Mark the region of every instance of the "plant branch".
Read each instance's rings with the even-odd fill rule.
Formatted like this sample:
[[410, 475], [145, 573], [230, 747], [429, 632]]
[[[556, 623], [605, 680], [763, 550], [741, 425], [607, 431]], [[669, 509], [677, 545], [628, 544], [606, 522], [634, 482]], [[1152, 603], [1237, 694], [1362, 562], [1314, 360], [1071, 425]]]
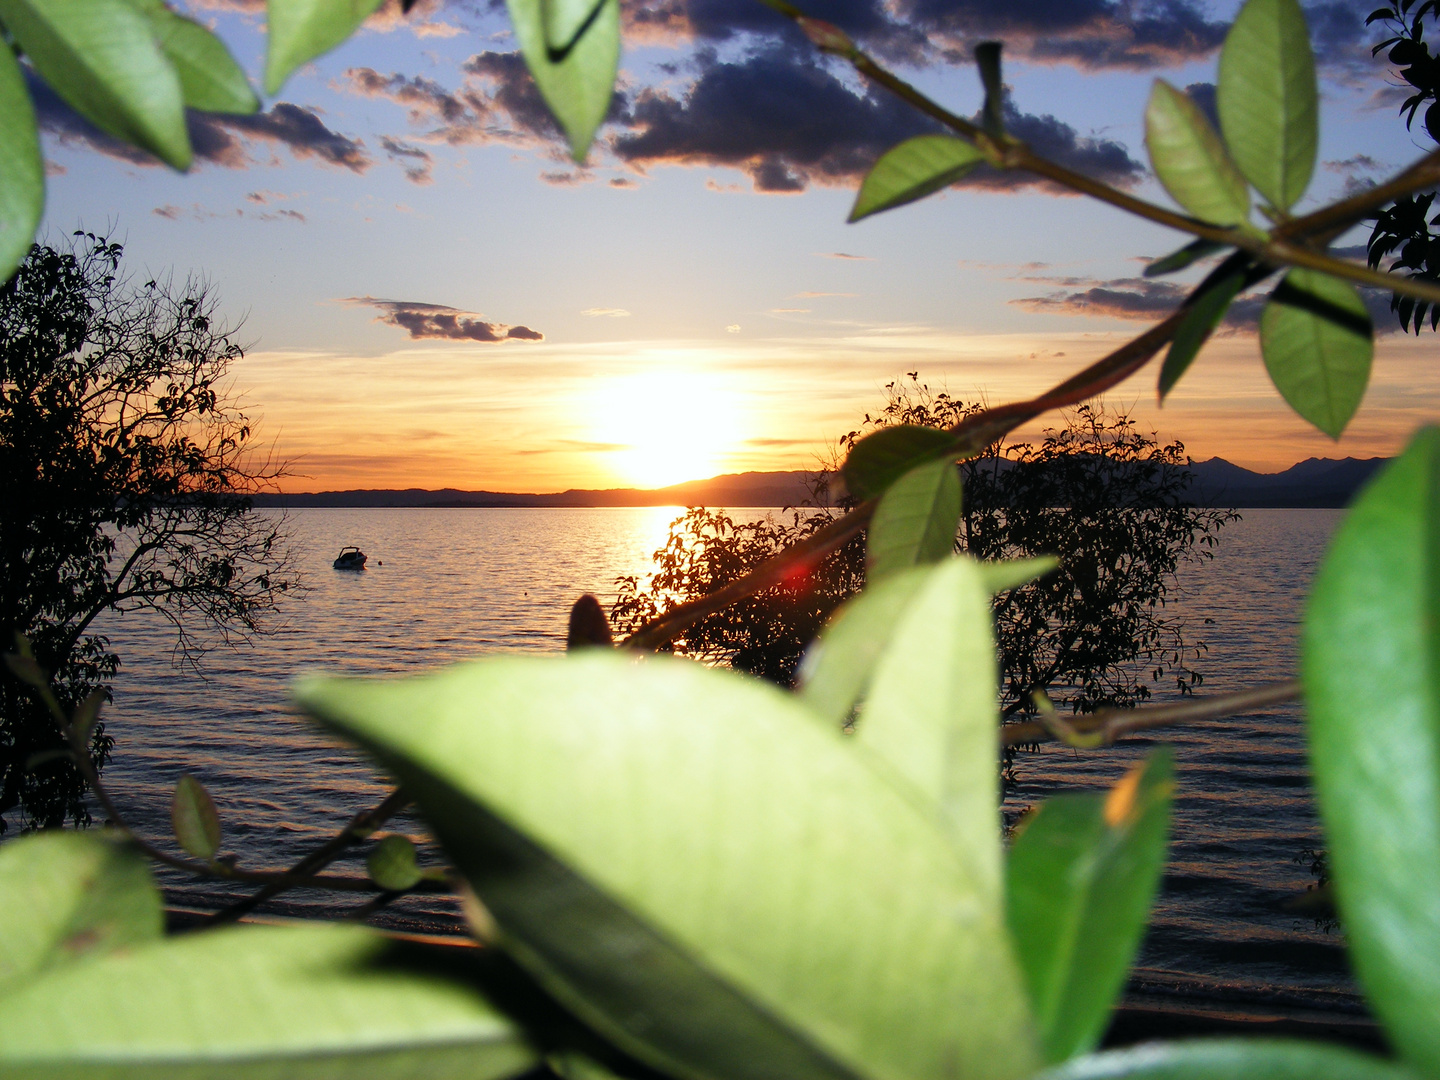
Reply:
[[[1440, 285], [1379, 271], [1289, 242], [1288, 238], [1319, 230], [1314, 224], [1267, 234], [1250, 227], [1229, 227], [1210, 224], [1147, 201], [1035, 153], [1025, 143], [1007, 136], [996, 136], [948, 110], [874, 60], [833, 24], [809, 17], [785, 0], [760, 0], [766, 5], [794, 20], [820, 50], [846, 58], [859, 73], [976, 145], [993, 165], [1007, 169], [1021, 169], [1155, 223], [1243, 250], [1274, 266], [1299, 265], [1358, 283], [1440, 305]], [[1381, 187], [1390, 194], [1376, 201], [1368, 191], [1359, 199], [1346, 200], [1309, 218], [1339, 210], [1333, 221], [1341, 222], [1350, 211], [1349, 204], [1359, 201], [1369, 208], [1440, 181], [1434, 153]]]
[[294, 864], [286, 873], [287, 879], [266, 885], [255, 893], [221, 910], [209, 921], [219, 924], [235, 921], [259, 905], [312, 876], [339, 856], [345, 849], [366, 838], [393, 816], [410, 804], [411, 798], [398, 787], [378, 805], [357, 815], [338, 833], [323, 845]]
[[[1109, 745], [1122, 736], [1138, 731], [1169, 725], [1224, 717], [1255, 708], [1291, 701], [1300, 696], [1301, 686], [1298, 680], [1290, 680], [1211, 697], [1195, 698], [1172, 704], [1137, 709], [1107, 709], [1066, 721], [1064, 726], [1080, 736], [1097, 737], [1097, 745]], [[1052, 723], [1038, 720], [1005, 725], [1000, 728], [1000, 743], [1008, 747], [1032, 744], [1063, 738]]]

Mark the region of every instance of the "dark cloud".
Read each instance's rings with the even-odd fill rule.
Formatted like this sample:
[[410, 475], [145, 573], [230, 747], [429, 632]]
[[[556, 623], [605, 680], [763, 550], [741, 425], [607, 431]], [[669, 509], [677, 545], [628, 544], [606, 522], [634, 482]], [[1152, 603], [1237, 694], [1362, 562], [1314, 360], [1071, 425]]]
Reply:
[[377, 321], [405, 330], [412, 340], [432, 339], [497, 343], [509, 340], [544, 341], [544, 334], [522, 325], [511, 326], [486, 320], [482, 315], [442, 305], [381, 299], [367, 296], [347, 298], [339, 302], [354, 305], [373, 307], [379, 311]]
[[[312, 157], [362, 173], [372, 164], [363, 143], [330, 130], [313, 110], [279, 101], [269, 111], [248, 116], [234, 116], [187, 111], [187, 127], [196, 162], [244, 169], [254, 164], [245, 146], [247, 140], [285, 145], [296, 158]], [[96, 128], [76, 112], [47, 85], [27, 70], [26, 76], [40, 129], [68, 146], [82, 146], [115, 159], [139, 166], [160, 166], [157, 158]]]
[[417, 184], [429, 184], [432, 180], [433, 159], [430, 153], [419, 147], [388, 136], [382, 136], [379, 143], [393, 161], [399, 163], [410, 181]]
[[[732, 62], [722, 62], [712, 55], [700, 57], [700, 76], [680, 97], [656, 88], [639, 93], [626, 119], [630, 130], [613, 137], [612, 148], [621, 159], [640, 167], [663, 163], [735, 167], [748, 173], [757, 192], [800, 192], [810, 184], [851, 184], [861, 178], [882, 152], [907, 137], [939, 130], [932, 122], [889, 94], [852, 89], [815, 58], [795, 59], [783, 50], [773, 49]], [[1120, 186], [1135, 182], [1144, 169], [1118, 142], [1083, 137], [1053, 116], [1022, 115], [1007, 103], [1006, 120], [1009, 129], [1040, 153], [1081, 172]], [[1011, 188], [1038, 182], [1032, 176], [981, 169], [964, 182], [972, 186]]]
[[[968, 61], [975, 43], [987, 39], [1003, 39], [1010, 54], [1044, 62], [1066, 62], [1085, 68], [1117, 68], [1141, 70], [1175, 66], [1211, 54], [1223, 40], [1225, 24], [1213, 21], [1201, 0], [967, 0], [814, 0], [804, 6], [809, 15], [835, 23], [868, 50], [892, 62]], [[795, 51], [808, 47], [792, 23], [762, 5], [736, 3], [731, 0], [641, 0], [626, 7], [627, 28], [638, 36], [691, 36], [707, 42], [724, 41], [743, 34], [776, 41]]]
[[1184, 90], [1194, 101], [1216, 130], [1220, 131], [1220, 124], [1216, 102], [1216, 84], [1207, 82], [1200, 82], [1186, 85]]
[[[1170, 315], [1185, 298], [1192, 287], [1141, 278], [1124, 278], [1101, 282], [1085, 283], [1085, 287], [1068, 291], [1058, 291], [1047, 296], [1016, 299], [1011, 304], [1036, 313], [1116, 319], [1130, 321], [1155, 321]], [[1267, 283], [1254, 293], [1240, 297], [1231, 304], [1221, 325], [1223, 330], [1234, 332], [1255, 332], [1273, 286]], [[1389, 308], [1389, 296], [1377, 290], [1361, 287], [1360, 293], [1370, 312], [1377, 335], [1392, 332], [1398, 326]]]

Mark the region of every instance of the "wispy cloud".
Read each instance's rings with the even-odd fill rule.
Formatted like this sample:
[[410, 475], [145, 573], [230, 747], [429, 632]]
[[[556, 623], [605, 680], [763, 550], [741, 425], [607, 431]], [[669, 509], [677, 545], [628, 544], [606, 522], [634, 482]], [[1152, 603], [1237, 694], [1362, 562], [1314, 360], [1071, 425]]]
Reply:
[[581, 314], [593, 317], [603, 317], [622, 318], [631, 316], [631, 312], [625, 309], [617, 308], [594, 307], [582, 310]]

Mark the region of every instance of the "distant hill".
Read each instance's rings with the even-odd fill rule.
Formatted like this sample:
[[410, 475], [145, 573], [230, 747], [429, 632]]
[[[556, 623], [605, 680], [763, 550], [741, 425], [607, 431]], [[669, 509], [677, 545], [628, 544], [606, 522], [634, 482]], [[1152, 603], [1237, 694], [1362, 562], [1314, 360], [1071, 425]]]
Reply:
[[811, 495], [804, 482], [811, 474], [803, 471], [735, 473], [658, 489], [573, 489], [556, 493], [509, 493], [485, 491], [405, 489], [401, 490], [371, 489], [288, 494], [268, 494], [255, 497], [256, 505], [280, 507], [564, 507], [661, 506], [772, 507], [796, 505]]
[[1334, 508], [1346, 506], [1363, 483], [1390, 459], [1383, 458], [1307, 459], [1279, 473], [1270, 474], [1254, 472], [1217, 457], [1191, 465], [1195, 477], [1190, 496], [1199, 505], [1214, 506], [1296, 508]]
[[[272, 507], [570, 507], [649, 506], [776, 507], [797, 505], [811, 495], [805, 481], [811, 474], [803, 471], [734, 473], [658, 489], [573, 489], [556, 493], [513, 493], [452, 489], [369, 489], [256, 496], [256, 505]], [[1387, 459], [1308, 459], [1274, 475], [1254, 472], [1218, 457], [1192, 464], [1195, 480], [1189, 497], [1198, 505], [1248, 508], [1271, 507], [1343, 507], [1360, 487]]]

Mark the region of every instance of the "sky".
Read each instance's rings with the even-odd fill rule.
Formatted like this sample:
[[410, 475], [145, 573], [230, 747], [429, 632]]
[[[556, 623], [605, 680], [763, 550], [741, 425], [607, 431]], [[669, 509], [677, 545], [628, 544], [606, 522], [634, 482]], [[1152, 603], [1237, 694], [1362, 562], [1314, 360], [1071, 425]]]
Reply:
[[[909, 109], [813, 49], [755, 0], [640, 0], [622, 4], [626, 36], [618, 92], [585, 166], [575, 166], [521, 64], [503, 7], [483, 0], [421, 0], [407, 17], [388, 1], [352, 40], [299, 72], [253, 117], [190, 116], [197, 164], [183, 176], [93, 130], [43, 86], [34, 86], [50, 182], [42, 237], [59, 242], [77, 228], [110, 234], [126, 246], [126, 267], [141, 281], [162, 274], [207, 281], [246, 347], [231, 384], [266, 449], [290, 462], [289, 491], [448, 486], [516, 492], [667, 484], [735, 471], [816, 468], [907, 371], [952, 396], [994, 404], [1039, 393], [1164, 316], [1204, 268], [1158, 282], [1139, 278], [1146, 261], [1185, 243], [1186, 237], [1012, 174], [980, 173], [940, 196], [851, 225], [844, 222], [860, 178], [884, 149], [929, 128]], [[1005, 42], [1008, 129], [1048, 156], [1168, 206], [1147, 166], [1142, 135], [1143, 106], [1157, 76], [1211, 100], [1217, 50], [1237, 4], [1190, 0], [810, 0], [807, 10], [841, 24], [878, 57], [958, 114], [975, 114], [983, 96], [970, 54], [976, 40]], [[1106, 398], [1191, 454], [1275, 472], [1305, 458], [1389, 455], [1440, 408], [1435, 338], [1400, 334], [1383, 298], [1371, 297], [1380, 334], [1370, 392], [1340, 443], [1308, 428], [1268, 385], [1253, 327], [1261, 304], [1244, 300], [1161, 409], [1153, 364]], [[1321, 160], [1302, 211], [1391, 174], [1430, 148], [1395, 115], [1402, 93], [1369, 48], [1379, 30], [1362, 26], [1371, 0], [1324, 0], [1306, 5], [1321, 69]], [[264, 6], [258, 0], [191, 0], [186, 11], [219, 33], [258, 86], [264, 55]], [[1342, 253], [1362, 258], [1365, 229], [1337, 241]]]

